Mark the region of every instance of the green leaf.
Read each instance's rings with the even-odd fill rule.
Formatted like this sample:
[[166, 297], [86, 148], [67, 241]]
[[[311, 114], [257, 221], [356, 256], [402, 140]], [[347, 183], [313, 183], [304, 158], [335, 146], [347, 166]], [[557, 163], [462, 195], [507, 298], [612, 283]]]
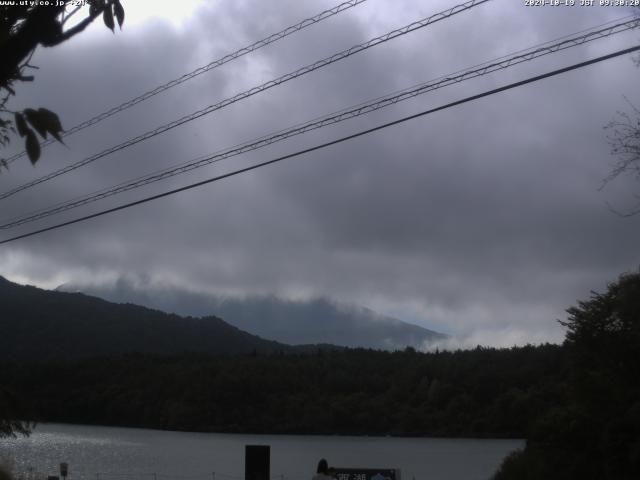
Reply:
[[20, 113], [16, 112], [15, 115], [15, 122], [18, 132], [18, 133], [22, 138], [26, 135], [29, 130], [23, 115]]
[[56, 138], [59, 142], [63, 143], [60, 134], [64, 130], [56, 113], [44, 108], [39, 108], [37, 111], [33, 109], [24, 109], [24, 115], [27, 120], [43, 138], [47, 138], [47, 134], [49, 133]]
[[26, 150], [29, 158], [33, 166], [37, 162], [40, 156], [40, 152], [41, 152], [39, 143], [35, 134], [32, 130], [28, 130], [26, 137]]
[[114, 26], [115, 28], [113, 14], [111, 9], [107, 6], [108, 7], [104, 9], [103, 14], [103, 19], [106, 26], [113, 32], [114, 32]]
[[43, 108], [39, 108], [37, 112], [39, 119], [46, 130], [49, 133], [61, 143], [64, 143], [61, 138], [60, 133], [64, 131], [61, 125], [61, 123], [57, 114], [47, 109]]
[[114, 0], [113, 7], [113, 12], [117, 20], [118, 24], [121, 30], [124, 22], [125, 16], [125, 12], [120, 2], [120, 0]]
[[33, 109], [24, 109], [24, 115], [31, 126], [35, 128], [35, 129], [43, 138], [47, 138], [47, 129], [45, 124], [39, 112]]

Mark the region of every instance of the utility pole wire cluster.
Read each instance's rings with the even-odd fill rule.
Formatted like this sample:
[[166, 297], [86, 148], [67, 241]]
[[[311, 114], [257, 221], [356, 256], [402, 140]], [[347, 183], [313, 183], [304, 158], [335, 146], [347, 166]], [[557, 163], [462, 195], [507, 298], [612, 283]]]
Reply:
[[492, 0], [470, 0], [428, 17], [359, 44], [272, 80], [233, 96], [152, 130], [72, 164], [39, 178], [19, 186], [0, 195], [0, 200], [79, 168], [106, 156], [124, 149], [208, 114], [221, 109], [229, 105], [309, 73], [368, 49], [468, 10]]
[[[329, 18], [368, 0], [350, 0], [286, 28], [254, 43], [222, 57], [216, 60], [144, 93], [76, 125], [60, 135], [65, 138], [86, 128], [96, 124], [116, 114], [195, 77], [275, 42], [303, 29]], [[9, 164], [26, 155], [25, 150], [5, 160]], [[40, 143], [41, 148], [54, 143], [54, 139], [49, 139]]]
[[502, 57], [498, 62], [484, 64], [478, 68], [467, 69], [458, 74], [451, 74], [398, 93], [390, 95], [323, 117], [290, 128], [195, 160], [178, 166], [172, 167], [81, 197], [43, 209], [33, 213], [11, 219], [0, 225], [0, 229], [7, 229], [35, 221], [121, 193], [131, 190], [251, 151], [255, 150], [291, 137], [366, 114], [434, 90], [511, 67], [518, 64], [632, 29], [640, 26], [640, 19], [634, 19], [571, 38], [543, 47], [532, 47], [519, 55]]
[[92, 219], [118, 211], [126, 209], [208, 184], [253, 170], [334, 145], [430, 114], [505, 91], [591, 65], [613, 58], [639, 51], [640, 45], [638, 45], [576, 64], [535, 76], [453, 102], [368, 129], [299, 151], [221, 175], [125, 204], [88, 215], [0, 241], [0, 245]]

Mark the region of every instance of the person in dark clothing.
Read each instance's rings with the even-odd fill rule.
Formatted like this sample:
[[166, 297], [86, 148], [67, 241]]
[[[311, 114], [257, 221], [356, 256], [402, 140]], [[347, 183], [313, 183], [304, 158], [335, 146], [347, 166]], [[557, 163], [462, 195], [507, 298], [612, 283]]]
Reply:
[[315, 475], [313, 476], [312, 480], [336, 480], [330, 474], [327, 460], [323, 458], [318, 462], [317, 471]]

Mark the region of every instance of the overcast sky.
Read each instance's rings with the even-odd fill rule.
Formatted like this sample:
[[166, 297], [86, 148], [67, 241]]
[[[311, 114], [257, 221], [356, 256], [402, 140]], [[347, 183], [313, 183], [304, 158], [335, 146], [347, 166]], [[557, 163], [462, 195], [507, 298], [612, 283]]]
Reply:
[[[321, 295], [364, 306], [475, 343], [498, 346], [561, 340], [564, 333], [555, 320], [565, 317], [564, 310], [640, 264], [640, 216], [624, 218], [611, 213], [608, 204], [624, 212], [633, 206], [640, 184], [624, 177], [598, 190], [613, 161], [603, 126], [628, 106], [624, 98], [640, 106], [639, 69], [625, 56], [402, 124], [374, 134], [174, 196], [0, 247], [0, 274], [16, 281], [51, 288], [63, 283], [110, 281], [121, 276], [223, 294], [270, 293], [297, 298]], [[523, 0], [495, 0], [272, 89], [5, 200], [0, 207], [3, 220], [173, 165], [516, 51], [628, 15], [630, 11], [617, 7], [526, 7]], [[20, 86], [12, 108], [43, 107], [56, 111], [67, 128], [137, 95], [338, 3], [334, 0], [272, 0], [157, 2], [122, 0], [127, 14], [124, 29], [113, 34], [99, 22], [60, 47], [39, 50], [31, 62], [39, 66], [34, 84]], [[454, 1], [369, 0], [363, 4], [186, 83], [65, 140], [68, 146], [49, 146], [34, 169], [24, 158], [0, 177], [2, 191], [49, 173], [115, 144], [324, 57], [458, 3]], [[428, 94], [379, 112], [306, 135], [53, 218], [1, 233], [5, 238], [285, 154], [543, 72], [639, 43], [638, 29]], [[16, 138], [6, 156], [18, 150], [20, 142]]]

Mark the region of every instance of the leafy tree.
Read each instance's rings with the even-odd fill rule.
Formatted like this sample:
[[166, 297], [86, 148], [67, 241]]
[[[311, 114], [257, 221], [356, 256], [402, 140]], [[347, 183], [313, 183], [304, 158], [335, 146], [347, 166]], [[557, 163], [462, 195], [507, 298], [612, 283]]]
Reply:
[[640, 353], [640, 272], [620, 275], [618, 281], [609, 285], [605, 293], [592, 292], [590, 299], [568, 309], [568, 319], [560, 323], [568, 329], [564, 345], [569, 355], [568, 396], [564, 401], [540, 415], [529, 432], [527, 445], [524, 450], [508, 457], [495, 477], [496, 480], [545, 478], [549, 479], [574, 478], [601, 480], [628, 480], [640, 478], [640, 365], [637, 360]]
[[[10, 97], [16, 95], [15, 88], [17, 82], [34, 81], [34, 75], [28, 75], [27, 71], [37, 68], [29, 63], [33, 54], [38, 46], [53, 47], [66, 41], [80, 33], [97, 18], [101, 15], [106, 26], [114, 32], [116, 20], [121, 29], [125, 14], [120, 0], [87, 0], [88, 9], [81, 6], [73, 8], [60, 1], [61, 5], [38, 5], [34, 2], [16, 2], [16, 5], [0, 5], [0, 146], [6, 146], [10, 141], [10, 136], [16, 133], [25, 140], [25, 147], [31, 163], [37, 162], [40, 156], [40, 147], [38, 137], [45, 138], [49, 134], [61, 142], [62, 125], [56, 114], [44, 108], [28, 108], [22, 111], [12, 111], [6, 107]], [[79, 13], [84, 13], [85, 17], [71, 26], [69, 21]], [[7, 166], [6, 161], [1, 159], [2, 165]]]
[[609, 285], [605, 293], [592, 292], [590, 299], [568, 309], [569, 319], [560, 323], [567, 328], [566, 342], [575, 352], [579, 359], [590, 367], [604, 368], [618, 376], [631, 378], [640, 373], [637, 355], [640, 347], [640, 272], [624, 274], [619, 277], [618, 281]]

